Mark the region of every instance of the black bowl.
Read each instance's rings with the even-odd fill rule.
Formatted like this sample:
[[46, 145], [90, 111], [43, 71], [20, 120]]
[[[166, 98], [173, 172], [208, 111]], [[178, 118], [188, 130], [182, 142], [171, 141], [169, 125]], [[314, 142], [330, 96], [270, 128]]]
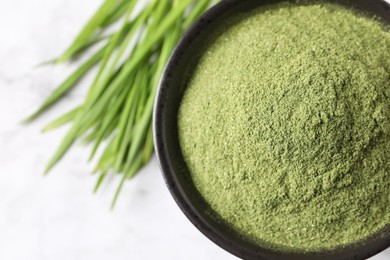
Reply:
[[[390, 227], [361, 242], [329, 251], [307, 253], [299, 252], [281, 252], [268, 249], [251, 243], [241, 237], [214, 216], [213, 212], [207, 205], [194, 186], [187, 167], [184, 161], [179, 144], [177, 124], [177, 115], [181, 101], [187, 85], [188, 76], [200, 55], [202, 51], [202, 43], [206, 40], [208, 32], [221, 21], [240, 12], [264, 5], [277, 3], [284, 0], [224, 0], [209, 10], [189, 29], [173, 53], [162, 77], [156, 99], [154, 115], [154, 128], [155, 148], [166, 183], [172, 195], [183, 212], [200, 231], [216, 244], [233, 254], [244, 259], [354, 259], [364, 259], [376, 254], [390, 246]], [[390, 25], [390, 5], [383, 0], [330, 0], [326, 2], [333, 2], [361, 11], [370, 17], [375, 16], [383, 21], [385, 25]]]

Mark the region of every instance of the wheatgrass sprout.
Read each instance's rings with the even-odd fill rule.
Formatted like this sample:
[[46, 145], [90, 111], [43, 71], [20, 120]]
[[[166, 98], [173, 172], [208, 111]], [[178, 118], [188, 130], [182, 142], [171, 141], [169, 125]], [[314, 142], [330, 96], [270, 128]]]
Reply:
[[83, 103], [77, 107], [70, 110], [46, 126], [43, 131], [53, 130], [65, 124], [71, 124], [70, 128], [53, 156], [49, 162], [45, 172], [48, 173], [61, 159], [77, 141], [90, 144], [92, 148], [90, 160], [97, 156], [97, 152], [101, 150], [94, 172], [99, 174], [95, 192], [108, 174], [117, 173], [122, 174], [122, 180], [115, 195], [112, 206], [114, 206], [125, 181], [134, 176], [151, 158], [153, 151], [152, 114], [155, 95], [160, 77], [171, 53], [185, 31], [205, 10], [218, 1], [210, 0], [150, 0], [140, 11], [136, 11], [142, 1], [134, 0], [105, 0], [97, 11], [84, 27], [70, 46], [59, 58], [55, 59], [52, 63], [72, 62], [75, 58], [85, 55], [89, 56], [84, 63], [69, 76], [43, 103], [25, 122], [34, 120], [59, 101], [70, 91], [97, 65], [98, 71]]

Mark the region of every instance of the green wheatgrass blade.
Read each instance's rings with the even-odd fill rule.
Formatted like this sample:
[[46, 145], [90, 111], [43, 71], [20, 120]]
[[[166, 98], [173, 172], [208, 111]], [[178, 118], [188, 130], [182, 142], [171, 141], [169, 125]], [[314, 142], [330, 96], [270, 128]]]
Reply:
[[[101, 122], [101, 127], [98, 132], [102, 131], [103, 136], [99, 135], [98, 139], [102, 139], [106, 132], [105, 130], [110, 127], [112, 120], [118, 115], [113, 113], [123, 106], [123, 102], [117, 102], [126, 98], [126, 93], [130, 90], [128, 86], [131, 81], [133, 80], [130, 74], [129, 79], [126, 85], [121, 88], [114, 89], [109, 84], [106, 89], [106, 90], [91, 110], [85, 111], [84, 109], [83, 114], [84, 119], [83, 122], [83, 127], [88, 128], [88, 126], [91, 126], [97, 121]], [[108, 122], [104, 122], [106, 117], [108, 117]], [[122, 113], [119, 109], [118, 114]], [[100, 141], [96, 143], [97, 147]]]
[[82, 110], [78, 113], [70, 130], [68, 131], [60, 145], [51, 159], [44, 173], [48, 173], [53, 166], [61, 159], [78, 138], [86, 132], [90, 126], [90, 125], [94, 124], [96, 120], [101, 114], [104, 110], [109, 109], [107, 106], [111, 98], [114, 98], [116, 93], [118, 93], [117, 89], [112, 88], [108, 88], [106, 95], [102, 96], [99, 101], [94, 107], [94, 108], [87, 111], [82, 106]]
[[46, 132], [57, 128], [66, 124], [70, 122], [76, 118], [77, 114], [81, 111], [81, 107], [76, 107], [55, 120], [49, 124], [45, 126], [42, 130], [42, 132]]
[[[139, 153], [133, 161], [130, 168], [129, 169], [124, 175], [125, 176], [134, 176], [140, 169], [143, 165], [143, 162], [142, 153]], [[113, 209], [114, 208], [116, 204], [124, 183], [127, 180], [124, 178], [122, 178], [117, 190], [114, 196], [114, 198], [111, 205], [111, 209]]]
[[[134, 103], [139, 101], [139, 97], [134, 95], [140, 94], [139, 93], [140, 89], [147, 87], [145, 83], [148, 80], [146, 79], [148, 71], [147, 71], [149, 64], [148, 59], [145, 59], [143, 63], [140, 67], [138, 71], [134, 72], [136, 74], [135, 79], [136, 80], [132, 83], [133, 84], [128, 86], [132, 88], [132, 90], [127, 99], [125, 108], [124, 109], [121, 114], [121, 122], [119, 126], [118, 127], [118, 134], [116, 140], [115, 147], [118, 151], [123, 140], [122, 139], [126, 130], [126, 126], [128, 123], [130, 116], [131, 111], [133, 110], [132, 107]], [[142, 102], [140, 106], [144, 106], [142, 104]]]
[[[90, 106], [86, 100], [83, 106], [83, 111], [81, 111], [75, 119], [73, 125], [64, 138], [59, 147], [50, 161], [45, 171], [46, 174], [65, 154], [81, 134], [88, 130], [85, 126], [92, 123], [103, 109], [104, 109], [107, 104], [107, 97], [112, 97], [115, 92], [115, 88], [114, 91], [109, 92], [110, 95], [105, 95], [105, 98], [100, 98], [100, 101], [105, 101], [102, 103], [94, 106], [94, 109], [90, 109]], [[115, 42], [116, 44], [119, 37], [115, 36], [107, 48], [106, 53], [108, 49], [110, 52], [113, 47]], [[92, 111], [94, 116], [92, 117], [87, 113]], [[92, 85], [90, 92], [94, 91]], [[108, 78], [105, 83], [110, 83]], [[99, 110], [96, 108], [100, 106]], [[104, 64], [101, 66], [104, 67]]]
[[96, 114], [102, 113], [102, 106], [100, 106], [99, 110], [94, 111], [94, 118], [89, 118], [83, 122], [85, 124], [79, 124], [83, 118], [83, 111], [84, 109], [83, 106], [79, 113], [76, 114], [75, 122], [65, 136], [60, 145], [49, 162], [45, 170], [45, 174], [47, 174], [58, 162], [65, 154], [79, 137], [80, 137], [86, 132], [87, 132], [91, 124], [93, 124], [96, 118]]
[[[149, 90], [150, 83], [148, 82], [146, 82], [146, 83], [142, 85], [146, 86], [142, 88], [138, 91], [140, 91], [139, 96], [139, 100], [140, 104], [145, 104], [147, 99], [147, 97]], [[143, 112], [143, 107], [145, 106], [138, 106], [137, 109], [135, 116], [135, 120], [138, 121]], [[146, 74], [146, 81], [149, 81], [150, 75], [147, 75], [147, 72]], [[152, 70], [152, 69], [153, 68], [149, 69]]]
[[[109, 111], [103, 119], [103, 123], [96, 137], [95, 144], [90, 155], [90, 160], [93, 158], [101, 143], [104, 138], [107, 134], [108, 129], [110, 129], [110, 126], [115, 126], [116, 128], [116, 124], [114, 124], [114, 120], [116, 120], [122, 112], [121, 109], [124, 106], [125, 100], [131, 88], [130, 87], [123, 89], [117, 100], [115, 100], [114, 104], [111, 106]], [[128, 83], [131, 84], [131, 82]]]
[[98, 129], [99, 128], [95, 129], [87, 134], [87, 135], [82, 138], [81, 143], [85, 145], [89, 144], [93, 142], [94, 142], [97, 137], [98, 133]]
[[130, 4], [138, 2], [134, 0], [126, 0], [128, 1], [124, 1], [117, 6], [106, 18], [101, 24], [101, 28], [105, 28], [113, 24], [121, 18], [126, 12]]
[[[106, 35], [104, 36], [100, 36], [90, 40], [83, 45], [78, 48], [78, 49], [74, 51], [74, 55], [70, 58], [73, 62], [74, 61], [76, 60], [88, 50], [93, 47], [99, 43], [101, 43], [111, 38], [113, 36], [111, 35]], [[55, 59], [50, 63], [58, 63], [58, 58], [56, 59]]]
[[178, 22], [173, 31], [165, 38], [162, 50], [159, 57], [157, 71], [153, 78], [152, 84], [153, 88], [151, 94], [148, 98], [147, 103], [145, 103], [145, 110], [142, 116], [138, 122], [134, 131], [134, 135], [133, 137], [134, 141], [129, 151], [127, 161], [127, 165], [125, 169], [130, 167], [131, 162], [135, 156], [138, 150], [147, 131], [146, 129], [151, 128], [151, 118], [155, 95], [155, 91], [158, 85], [160, 76], [171, 53], [174, 47], [180, 36], [181, 32], [181, 27]]
[[[123, 113], [122, 119], [121, 123], [119, 127], [119, 132], [116, 141], [116, 146], [119, 151], [114, 168], [117, 172], [121, 170], [122, 161], [126, 153], [131, 142], [132, 131], [134, 127], [135, 121], [144, 106], [145, 98], [141, 97], [144, 92], [145, 94], [148, 87], [148, 78], [149, 74], [145, 67], [144, 71], [141, 71], [138, 75], [140, 76], [136, 82], [134, 93], [137, 95], [135, 99], [131, 96], [128, 100], [128, 105]], [[160, 1], [156, 9], [151, 18], [151, 23], [148, 24], [146, 28], [147, 32], [143, 40], [148, 38], [150, 34], [154, 33], [155, 29], [159, 24], [165, 15], [166, 11], [168, 11], [169, 6], [167, 1]], [[142, 39], [138, 46], [139, 47], [143, 46]], [[145, 61], [147, 61], [151, 58], [149, 58]], [[150, 66], [147, 63], [146, 66]], [[143, 67], [140, 64], [139, 67]], [[134, 48], [137, 50], [137, 47]]]
[[[86, 103], [92, 105], [97, 100], [104, 90], [108, 79], [110, 74], [114, 70], [116, 65], [131, 41], [147, 19], [155, 4], [151, 4], [144, 10], [143, 10], [139, 16], [135, 18], [134, 25], [131, 29], [127, 34], [117, 53], [117, 55], [113, 58], [114, 60], [109, 67], [102, 66], [102, 69], [97, 77], [88, 94], [86, 99]], [[107, 64], [111, 56], [111, 54], [107, 59]], [[127, 77], [131, 72], [123, 76]]]
[[[150, 66], [148, 61], [150, 58], [145, 61], [146, 63], [140, 69], [138, 72], [138, 77], [135, 83], [134, 90], [134, 94], [138, 96], [135, 97], [129, 96], [127, 103], [127, 107], [122, 114], [122, 118], [121, 125], [118, 126], [119, 130], [118, 134], [116, 138], [116, 148], [118, 151], [118, 153], [114, 167], [115, 171], [121, 171], [125, 156], [129, 146], [131, 142], [132, 134], [133, 129], [137, 119], [142, 111], [145, 104], [146, 98], [142, 95], [146, 96], [149, 84], [148, 82], [148, 78], [151, 74], [147, 71], [149, 66], [153, 71], [155, 66]], [[160, 10], [166, 9], [167, 5], [164, 5]], [[156, 17], [155, 22], [158, 23], [159, 21]], [[139, 44], [142, 46], [142, 43]], [[158, 15], [162, 15], [162, 13]]]
[[143, 155], [143, 162], [146, 164], [150, 159], [153, 153], [154, 148], [153, 133], [153, 128], [151, 127], [149, 127], [149, 131], [147, 135], [145, 144], [143, 150], [144, 148]]
[[[125, 132], [124, 131], [123, 136], [120, 137], [123, 141], [120, 143], [120, 147], [116, 150], [117, 152], [116, 157], [114, 163], [112, 167], [114, 171], [118, 172], [122, 172], [123, 170], [123, 161], [126, 156], [128, 149], [132, 133], [130, 132]], [[129, 108], [129, 119], [127, 123], [123, 128], [124, 129], [132, 128], [131, 127], [134, 122], [135, 106], [138, 105], [137, 100], [133, 95], [129, 100], [131, 99], [135, 102], [131, 102]], [[119, 140], [119, 137], [118, 138], [117, 140]]]
[[[85, 137], [83, 140], [84, 143], [89, 143], [93, 142], [96, 144], [97, 140], [98, 141], [101, 143], [105, 140], [109, 138], [116, 129], [117, 126], [119, 122], [119, 117], [117, 114], [112, 120], [110, 123], [103, 133], [102, 133], [101, 129], [98, 129], [89, 136]], [[97, 147], [92, 157], [90, 156], [89, 160], [87, 161], [91, 161], [96, 152], [99, 147]], [[94, 148], [95, 150], [95, 146], [94, 144]]]
[[[47, 125], [47, 126], [43, 128], [43, 131], [48, 131], [59, 127], [74, 120], [79, 113], [82, 112], [83, 108], [80, 106], [66, 113], [55, 120], [51, 123]], [[88, 130], [88, 128], [92, 127], [92, 125], [88, 125], [84, 124], [83, 127], [84, 128], [86, 129], [84, 131], [82, 130], [79, 132], [83, 133]], [[114, 99], [112, 103], [116, 103]], [[119, 98], [121, 98], [121, 96], [119, 93]], [[116, 73], [112, 76], [115, 77]], [[104, 118], [104, 115], [102, 115], [102, 118]], [[87, 139], [89, 138], [84, 138]]]
[[[73, 62], [77, 60], [77, 58], [84, 54], [87, 50], [93, 47], [97, 44], [103, 42], [111, 37], [111, 35], [103, 35], [105, 36], [101, 36], [91, 39], [83, 45], [78, 47], [79, 48], [74, 51], [74, 55], [68, 59]], [[55, 58], [38, 64], [35, 66], [38, 67], [49, 65], [52, 65], [58, 63], [60, 63], [59, 58]]]
[[[74, 54], [70, 57], [69, 56], [69, 60], [73, 61], [74, 60], [79, 56], [84, 54], [89, 49], [97, 44], [110, 39], [114, 37], [117, 32], [115, 32], [105, 35], [97, 35], [97, 36], [90, 39], [82, 45], [80, 45], [74, 50]], [[60, 58], [60, 57], [38, 64], [37, 67], [44, 66], [50, 64], [61, 63]], [[128, 22], [126, 25], [124, 32], [121, 36], [122, 36], [122, 40], [125, 37], [132, 27], [133, 26], [133, 22]], [[128, 5], [125, 6], [128, 7]], [[118, 19], [120, 18], [119, 16]]]
[[106, 0], [100, 7], [92, 18], [88, 22], [70, 46], [64, 53], [61, 57], [58, 58], [58, 62], [62, 62], [67, 60], [74, 55], [75, 52], [82, 46], [91, 39], [95, 32], [110, 13], [115, 7], [118, 3], [119, 0]]
[[100, 119], [111, 109], [110, 104], [112, 100], [118, 99], [120, 92], [121, 89], [117, 89], [109, 88], [108, 86], [108, 90], [96, 104], [93, 109], [86, 111], [83, 109], [80, 114], [82, 114], [82, 124], [80, 124], [78, 133], [76, 134], [79, 136], [83, 135], [86, 132], [91, 128], [101, 121]]
[[[190, 1], [188, 0], [181, 2], [176, 6], [174, 10], [173, 9], [161, 24], [156, 33], [151, 36], [140, 51], [135, 53], [134, 57], [130, 61], [124, 68], [122, 72], [121, 72], [113, 83], [114, 87], [117, 89], [125, 78], [127, 73], [130, 73], [148, 53], [150, 48], [152, 48], [155, 43], [163, 36], [165, 32], [175, 21], [175, 19], [181, 16], [186, 7]], [[137, 141], [138, 145], [134, 148], [132, 153], [137, 150], [137, 148], [142, 141]], [[149, 103], [152, 103], [150, 98], [148, 99]], [[135, 155], [131, 154], [130, 158]], [[165, 63], [161, 66], [164, 67]], [[145, 121], [143, 124], [146, 125]], [[170, 54], [169, 52], [168, 58]]]
[[[108, 133], [109, 134], [115, 129], [116, 125], [112, 125], [113, 121], [118, 119], [111, 117], [112, 121], [106, 122], [106, 117], [111, 116], [109, 115], [115, 116], [119, 116], [115, 113], [118, 112], [117, 106], [118, 107], [120, 107], [122, 102], [121, 100], [124, 100], [125, 96], [122, 92], [117, 94], [117, 98], [115, 99], [113, 98], [111, 102], [107, 107], [109, 107], [108, 111], [103, 111], [99, 118], [96, 119], [100, 121], [100, 127], [82, 139], [83, 144], [88, 143], [95, 141], [94, 150], [98, 148], [99, 143], [106, 138], [107, 138]], [[113, 75], [112, 74], [112, 78], [116, 78], [115, 77], [120, 70], [120, 67], [117, 72]], [[84, 125], [84, 128], [88, 128], [93, 127], [93, 125]], [[89, 160], [89, 162], [92, 158], [92, 155]]]
[[124, 153], [123, 148], [127, 144], [123, 141], [126, 131], [126, 127], [128, 124], [128, 122], [132, 120], [131, 115], [134, 111], [134, 106], [137, 105], [137, 101], [136, 94], [138, 89], [137, 88], [141, 82], [143, 75], [142, 73], [138, 73], [134, 82], [131, 90], [129, 95], [128, 95], [124, 109], [121, 114], [121, 116], [118, 128], [118, 133], [115, 139], [115, 144], [114, 148], [118, 153], [115, 164], [114, 168], [116, 171], [120, 171], [120, 166]]
[[[88, 144], [90, 143], [85, 141], [90, 140], [91, 140], [90, 142], [94, 140], [95, 139], [100, 128], [102, 124], [102, 122], [100, 121], [96, 121], [94, 124], [84, 128], [86, 129], [83, 133], [83, 127], [80, 131], [78, 138], [81, 142], [83, 144]], [[105, 113], [101, 114], [104, 115]]]
[[[152, 85], [153, 89], [145, 105], [145, 110], [139, 123], [140, 123], [137, 127], [142, 130], [135, 132], [140, 136], [134, 136], [134, 140], [142, 139], [141, 136], [145, 134], [144, 129], [149, 129], [149, 133], [152, 127], [151, 124], [151, 120], [154, 101], [155, 95], [155, 91], [158, 85], [160, 77], [164, 69], [166, 63], [171, 53], [180, 37], [181, 33], [180, 23], [177, 23], [175, 28], [164, 43], [163, 49], [160, 54], [157, 71], [153, 79]], [[130, 149], [129, 156], [129, 161], [131, 161], [132, 155], [136, 153], [137, 145], [133, 145], [132, 149]]]
[[107, 139], [107, 138], [111, 136], [111, 134], [115, 131], [116, 133], [117, 128], [118, 123], [119, 125], [119, 113], [112, 121], [109, 125], [105, 132], [104, 137], [103, 135], [102, 141]]
[[130, 58], [130, 62], [126, 64], [121, 72], [112, 84], [113, 84], [115, 88], [119, 87], [126, 79], [127, 75], [137, 68], [142, 61], [148, 54], [153, 47], [164, 35], [167, 30], [175, 23], [176, 19], [182, 15], [182, 13], [191, 1], [192, 0], [183, 0], [179, 5], [166, 16], [158, 28], [157, 26], [156, 32], [149, 37], [148, 41], [144, 41], [145, 44], [140, 48], [132, 53]]
[[213, 0], [199, 0], [190, 13], [185, 19], [182, 25], [184, 29], [185, 28], [188, 28], [200, 15], [204, 13], [205, 9], [206, 11], [207, 9], [212, 1]]
[[[164, 41], [163, 48], [160, 54], [158, 61], [159, 66], [156, 73], [152, 83], [153, 85], [153, 90], [150, 95], [145, 106], [146, 109], [143, 114], [133, 131], [134, 134], [133, 139], [134, 140], [130, 147], [124, 170], [124, 174], [116, 192], [112, 205], [113, 206], [116, 204], [118, 197], [123, 186], [125, 180], [131, 177], [142, 167], [142, 163], [144, 158], [144, 153], [140, 151], [145, 139], [147, 139], [147, 133], [150, 132], [150, 128], [152, 128], [151, 121], [153, 107], [155, 95], [155, 91], [158, 85], [159, 78], [172, 51], [181, 34], [181, 24], [177, 22], [173, 31], [167, 35]], [[175, 8], [177, 11], [177, 5]]]
[[100, 173], [99, 176], [99, 177], [94, 188], [94, 191], [92, 192], [96, 193], [103, 182], [105, 178], [107, 175], [107, 171], [104, 171]]
[[[111, 66], [107, 69], [109, 61], [110, 61], [116, 48], [118, 43], [121, 39], [125, 33], [127, 28], [127, 22], [135, 6], [136, 1], [134, 4], [129, 5], [127, 13], [122, 26], [120, 30], [113, 36], [106, 51], [98, 73], [97, 74], [88, 94], [85, 102], [90, 104], [91, 97], [94, 97], [94, 93], [100, 93], [108, 83], [109, 80], [117, 64], [119, 58], [115, 59]], [[123, 48], [123, 45], [128, 45], [128, 37], [133, 35], [138, 29], [141, 26], [142, 22], [143, 15], [139, 15], [133, 23], [132, 27], [129, 33], [127, 33], [124, 42], [121, 43], [119, 53], [120, 53]], [[121, 54], [116, 54], [118, 56]]]
[[[121, 72], [118, 76], [113, 83], [114, 87], [116, 88], [120, 87], [125, 79], [126, 79], [127, 75], [131, 73], [132, 71], [145, 57], [149, 51], [149, 49], [153, 47], [154, 43], [158, 40], [158, 38], [162, 36], [163, 32], [159, 33], [160, 36], [155, 39], [154, 42], [146, 42], [146, 46], [142, 46], [142, 48], [138, 49], [142, 51], [136, 52], [135, 53], [134, 57], [130, 57], [130, 62], [126, 64]], [[100, 95], [100, 93], [103, 88], [99, 86], [98, 91], [94, 92], [93, 89], [90, 93], [87, 98], [87, 103], [89, 99], [91, 103]], [[151, 9], [146, 8], [144, 12], [142, 12], [148, 15]], [[169, 20], [170, 23], [174, 18], [172, 15]], [[147, 7], [153, 7], [153, 2], [152, 4]], [[165, 25], [161, 27], [166, 27], [166, 25]], [[178, 15], [176, 11], [176, 16]], [[181, 8], [184, 9], [184, 7]], [[138, 54], [141, 53], [141, 55]]]
[[123, 126], [119, 128], [118, 138], [119, 142], [117, 144], [118, 153], [114, 167], [114, 170], [121, 171], [124, 158], [125, 160], [126, 153], [131, 142], [132, 135], [136, 117], [136, 113], [139, 108], [144, 106], [144, 104], [139, 102], [142, 100], [136, 95], [140, 94], [141, 89], [147, 88], [148, 83], [147, 72], [147, 68], [145, 65], [145, 69], [139, 71], [139, 78], [134, 87], [135, 98], [129, 98], [129, 100], [131, 108], [122, 115], [127, 117], [122, 117], [124, 122]]
[[[90, 155], [90, 160], [92, 159], [95, 153], [96, 152], [107, 133], [107, 130], [112, 128], [114, 122], [118, 119], [125, 102], [125, 100], [128, 94], [128, 90], [124, 89], [118, 96], [118, 98], [112, 101], [114, 101], [109, 106], [110, 108], [104, 116], [103, 114], [101, 120], [102, 124], [100, 129], [98, 129], [94, 145], [92, 151]], [[117, 127], [116, 123], [115, 125], [115, 129]]]
[[49, 162], [44, 172], [46, 174], [52, 169], [63, 156], [66, 152], [76, 140], [77, 139], [77, 135], [78, 127], [73, 126], [68, 132], [64, 139], [62, 141], [59, 148], [57, 150]]
[[[132, 125], [131, 119], [130, 121], [128, 120], [133, 116], [127, 117], [128, 113], [134, 114], [134, 113], [130, 111], [135, 111], [137, 106], [143, 106], [141, 105], [143, 104], [139, 105], [138, 104], [130, 106], [130, 102], [133, 98], [132, 96], [138, 93], [139, 91], [140, 90], [135, 90], [133, 95], [129, 96], [127, 109], [122, 114], [122, 118], [123, 118], [119, 126], [119, 133], [117, 139], [118, 146], [123, 137], [125, 128], [126, 122], [130, 122], [129, 125]], [[157, 24], [159, 18], [157, 17], [162, 16], [162, 15], [167, 6], [166, 1], [160, 1], [156, 11], [156, 12], [152, 14], [157, 14], [155, 18], [154, 16], [154, 20]], [[128, 37], [128, 41], [124, 43], [124, 47], [127, 47], [130, 40], [131, 40], [132, 35], [130, 35], [131, 37]], [[122, 144], [122, 148], [118, 150], [120, 150], [119, 154], [124, 154], [125, 147]], [[121, 159], [119, 159], [123, 156], [119, 156], [119, 157], [117, 165], [118, 169], [120, 164]], [[141, 72], [140, 73], [139, 75], [143, 75], [148, 72], [146, 70]], [[136, 83], [136, 87], [138, 87], [139, 83]], [[124, 48], [120, 53], [122, 54], [124, 50]], [[137, 99], [137, 103], [139, 101], [138, 97]], [[145, 12], [145, 14], [149, 14], [147, 13]], [[141, 20], [145, 20], [147, 19], [143, 19]], [[119, 58], [119, 54], [117, 57]], [[121, 142], [124, 143], [125, 145], [125, 142]], [[145, 18], [147, 17], [146, 15]]]
[[[150, 159], [153, 152], [152, 113], [155, 95], [161, 74], [171, 53], [184, 30], [215, 1], [209, 0], [152, 0], [132, 19], [134, 8], [140, 1], [134, 0], [106, 0], [80, 33], [72, 44], [58, 60], [60, 62], [74, 57], [101, 41], [107, 40], [106, 44], [99, 52], [99, 58], [95, 63], [100, 62], [100, 68], [90, 88], [83, 104], [49, 124], [48, 130], [72, 121], [72, 125], [46, 168], [46, 173], [60, 160], [74, 143], [79, 139], [93, 143], [90, 159], [94, 157], [100, 146], [105, 145], [94, 171], [100, 173], [95, 188], [95, 192], [110, 172], [123, 172], [123, 177], [114, 197], [113, 204], [115, 205], [125, 180], [134, 176]], [[106, 28], [123, 18], [123, 23], [117, 31], [108, 35], [104, 35]], [[124, 56], [133, 43], [132, 51], [123, 62]], [[53, 105], [63, 94], [59, 91], [59, 95], [51, 101]]]
[[[131, 178], [135, 176], [136, 174], [145, 164], [143, 160], [143, 155], [142, 153], [138, 153], [138, 154], [135, 158], [130, 168], [126, 171], [124, 175], [128, 177], [126, 178]], [[123, 182], [126, 180], [124, 179], [121, 181]], [[115, 205], [115, 201], [114, 200], [113, 205]], [[119, 196], [119, 193], [118, 194]]]
[[[103, 47], [82, 65], [72, 74], [55, 90], [51, 94], [43, 103], [36, 112], [35, 112], [23, 121], [23, 122], [27, 123], [32, 121], [43, 114], [43, 113], [58, 101], [71, 90], [75, 87], [78, 82], [84, 77], [86, 73], [102, 59], [108, 47], [108, 44]], [[133, 23], [126, 23], [125, 31], [122, 36], [127, 34], [127, 33], [132, 27]], [[107, 39], [111, 39], [116, 35], [114, 34], [111, 35], [106, 37]], [[91, 46], [83, 46], [83, 48], [88, 48]], [[104, 38], [100, 38], [103, 40]]]
[[[92, 38], [87, 42], [83, 45], [74, 50], [74, 54], [69, 59], [73, 61], [74, 59], [83, 54], [89, 49], [94, 46], [98, 43], [100, 43], [106, 40], [109, 40], [116, 36], [117, 33], [118, 35], [118, 32], [114, 32], [109, 34], [95, 37], [96, 38]], [[131, 22], [127, 22], [124, 26], [124, 28], [120, 34], [121, 34], [120, 43], [125, 38], [130, 30], [134, 24], [134, 21], [129, 21]], [[58, 58], [44, 63], [43, 64], [43, 65], [47, 64], [58, 63]], [[126, 5], [127, 8], [130, 5]]]
[[163, 18], [168, 10], [170, 9], [170, 1], [159, 1], [157, 6], [151, 15], [151, 16], [148, 22], [146, 29], [149, 32], [155, 28]]
[[100, 157], [97, 164], [96, 165], [93, 172], [104, 171], [108, 171], [114, 162], [116, 153], [115, 154], [114, 147], [114, 140], [110, 140], [109, 144], [106, 147], [106, 148]]
[[37, 118], [66, 94], [73, 88], [74, 88], [84, 75], [95, 65], [100, 61], [105, 51], [105, 47], [103, 47], [95, 54], [82, 65], [72, 74], [56, 89], [49, 96], [38, 109], [38, 110], [23, 121], [25, 122], [29, 122]]

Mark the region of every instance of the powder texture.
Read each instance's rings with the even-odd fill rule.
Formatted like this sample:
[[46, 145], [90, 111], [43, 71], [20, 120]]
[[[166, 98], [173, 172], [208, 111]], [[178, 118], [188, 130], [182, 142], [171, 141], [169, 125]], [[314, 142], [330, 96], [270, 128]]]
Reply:
[[390, 225], [390, 34], [377, 22], [336, 5], [315, 3], [308, 5], [285, 3], [260, 9], [238, 16], [216, 29], [191, 75], [178, 115], [178, 126], [181, 149], [196, 188], [215, 214], [243, 237], [266, 247], [286, 250], [315, 251], [331, 249], [360, 241]]

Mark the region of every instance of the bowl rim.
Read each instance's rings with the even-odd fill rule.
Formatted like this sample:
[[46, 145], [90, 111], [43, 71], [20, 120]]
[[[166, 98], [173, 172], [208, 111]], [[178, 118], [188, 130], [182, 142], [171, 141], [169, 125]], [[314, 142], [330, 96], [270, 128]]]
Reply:
[[[159, 85], [157, 89], [153, 114], [153, 133], [156, 155], [165, 182], [172, 196], [181, 210], [194, 226], [209, 239], [223, 249], [238, 257], [245, 259], [286, 259], [277, 255], [271, 258], [266, 257], [258, 250], [249, 249], [241, 244], [238, 244], [225, 237], [212, 225], [205, 219], [201, 215], [186, 194], [177, 177], [177, 173], [172, 165], [171, 159], [168, 153], [165, 143], [164, 115], [168, 89], [171, 87], [172, 77], [176, 67], [180, 65], [182, 58], [188, 47], [207, 26], [214, 20], [220, 17], [232, 8], [244, 2], [249, 2], [254, 0], [223, 0], [206, 11], [184, 34], [172, 53], [160, 79]], [[390, 238], [386, 227], [386, 236], [378, 243], [366, 247], [363, 245], [356, 254], [352, 255], [354, 259], [364, 259], [373, 256], [382, 251], [390, 247]], [[383, 0], [360, 0], [372, 8], [373, 4], [384, 8], [390, 17], [390, 3]], [[350, 253], [346, 258], [342, 254], [322, 256], [315, 252], [311, 255], [301, 252], [312, 259], [325, 259], [332, 256], [332, 259], [348, 259], [352, 258]], [[297, 2], [293, 0], [258, 0], [267, 4], [290, 1]], [[354, 0], [324, 0], [321, 2], [345, 2]], [[284, 254], [288, 256], [291, 252], [279, 252], [264, 248], [264, 249]], [[263, 249], [259, 246], [260, 250]]]

